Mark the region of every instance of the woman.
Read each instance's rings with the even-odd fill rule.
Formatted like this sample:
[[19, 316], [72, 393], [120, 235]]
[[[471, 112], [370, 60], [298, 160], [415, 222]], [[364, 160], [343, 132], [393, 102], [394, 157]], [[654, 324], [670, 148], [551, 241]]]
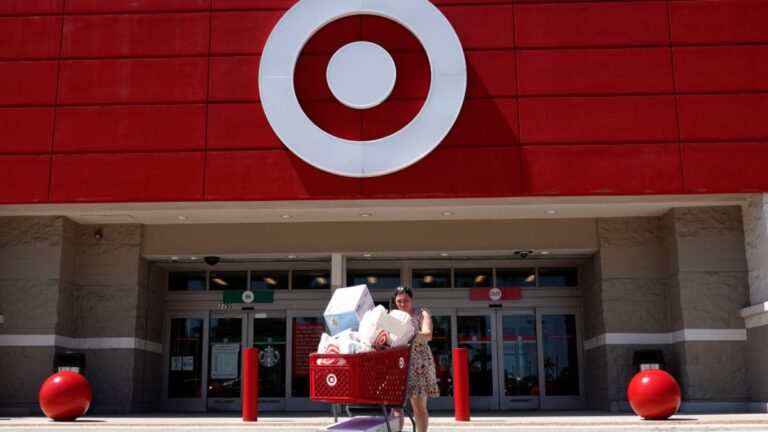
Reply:
[[[433, 356], [428, 344], [432, 337], [433, 326], [430, 312], [425, 309], [413, 310], [413, 293], [410, 288], [398, 287], [392, 297], [392, 304], [399, 310], [410, 314], [416, 337], [413, 343], [408, 381], [408, 393], [414, 413], [417, 432], [427, 432], [429, 419], [427, 408], [427, 398], [434, 398], [439, 396]], [[394, 414], [400, 416], [400, 428], [402, 431], [404, 422], [402, 409], [394, 410]]]

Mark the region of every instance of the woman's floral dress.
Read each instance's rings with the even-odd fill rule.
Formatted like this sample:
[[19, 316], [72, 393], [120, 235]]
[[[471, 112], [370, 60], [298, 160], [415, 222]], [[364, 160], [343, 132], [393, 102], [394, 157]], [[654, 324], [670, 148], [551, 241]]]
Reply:
[[[408, 392], [411, 398], [420, 397], [427, 397], [434, 398], [440, 396], [437, 382], [433, 357], [431, 350], [427, 342], [419, 340], [415, 340], [413, 344], [410, 362], [410, 370], [408, 384]], [[423, 318], [423, 313], [424, 309], [420, 309], [411, 317], [416, 333], [420, 332]]]

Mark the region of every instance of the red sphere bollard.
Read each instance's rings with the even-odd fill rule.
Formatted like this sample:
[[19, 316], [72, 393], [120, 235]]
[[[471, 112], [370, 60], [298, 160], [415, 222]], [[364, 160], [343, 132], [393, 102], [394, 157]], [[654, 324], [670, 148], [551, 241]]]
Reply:
[[681, 405], [681, 391], [675, 379], [667, 372], [657, 369], [649, 369], [640, 372], [635, 375], [629, 384], [627, 394], [630, 405], [636, 414], [648, 420], [661, 420], [666, 419], [675, 414]]
[[90, 384], [83, 376], [78, 373], [65, 371], [56, 373], [52, 375], [42, 384], [39, 394], [39, 404], [44, 414], [53, 420], [58, 421], [72, 421], [85, 414], [91, 404], [92, 398], [92, 389]]

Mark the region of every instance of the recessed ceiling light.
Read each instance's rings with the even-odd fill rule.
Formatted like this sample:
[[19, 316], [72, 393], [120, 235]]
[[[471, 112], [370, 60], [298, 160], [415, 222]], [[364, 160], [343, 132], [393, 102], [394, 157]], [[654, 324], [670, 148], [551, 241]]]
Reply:
[[557, 210], [548, 210], [547, 209], [546, 214], [551, 215], [558, 213], [555, 211]]
[[450, 255], [447, 253], [440, 253], [440, 256], [446, 257]]
[[293, 217], [292, 215], [288, 214], [283, 214], [282, 213], [281, 218], [285, 219], [289, 219]]
[[451, 216], [455, 214], [452, 212], [447, 211], [445, 212], [441, 212], [442, 216]]
[[359, 214], [359, 216], [364, 218], [368, 218], [372, 216], [372, 214], [368, 213], [363, 213]]
[[290, 259], [294, 259], [298, 256], [294, 255], [288, 255], [287, 258]]
[[369, 253], [367, 253], [362, 255], [365, 257], [371, 257], [371, 254]]
[[187, 216], [180, 215], [176, 217], [178, 220], [187, 220], [188, 218]]
[[548, 251], [541, 251], [541, 253], [540, 251], [541, 255], [548, 255], [551, 253]]
[[191, 256], [190, 259], [193, 260], [197, 260], [197, 257], [193, 256]]

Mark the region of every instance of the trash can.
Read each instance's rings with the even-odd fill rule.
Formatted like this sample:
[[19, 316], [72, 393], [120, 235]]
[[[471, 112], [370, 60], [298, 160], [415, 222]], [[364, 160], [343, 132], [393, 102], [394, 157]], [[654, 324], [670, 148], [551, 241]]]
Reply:
[[69, 371], [83, 374], [81, 373], [85, 367], [85, 354], [78, 352], [63, 352], [54, 354], [54, 372]]
[[665, 364], [662, 350], [640, 350], [634, 351], [634, 364], [636, 368], [636, 372], [638, 372], [649, 369], [664, 369]]

